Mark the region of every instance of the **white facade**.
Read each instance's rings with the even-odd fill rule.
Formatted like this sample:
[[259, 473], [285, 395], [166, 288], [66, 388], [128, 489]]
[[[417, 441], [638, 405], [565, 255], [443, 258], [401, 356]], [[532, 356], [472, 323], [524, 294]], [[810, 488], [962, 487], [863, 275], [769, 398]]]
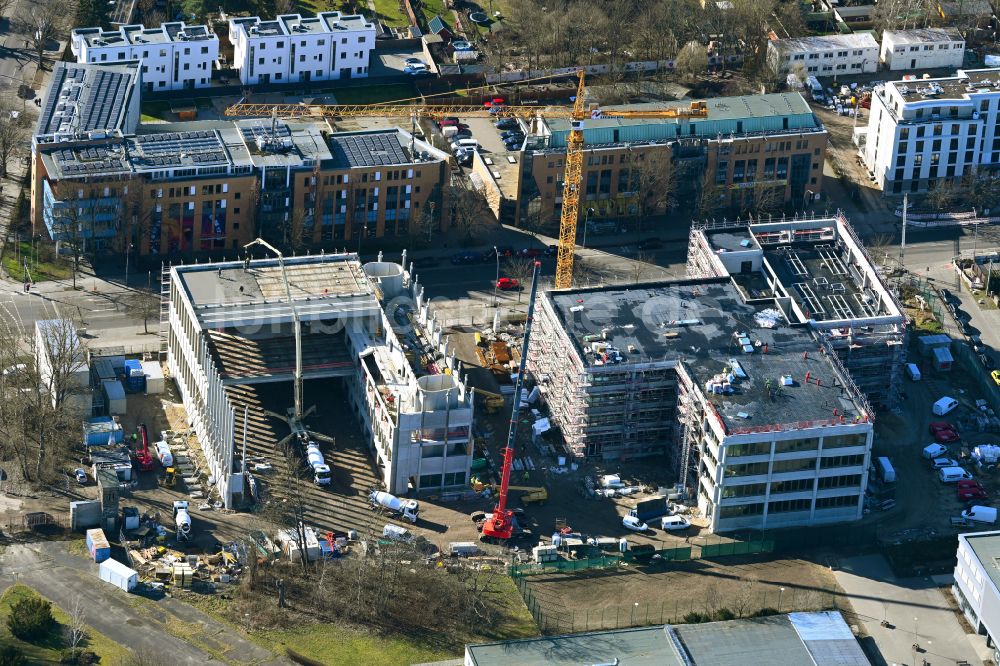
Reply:
[[239, 73], [240, 81], [246, 85], [278, 83], [293, 83], [367, 77], [370, 55], [375, 45], [375, 25], [359, 15], [345, 15], [338, 12], [324, 12], [314, 17], [304, 18], [297, 14], [283, 15], [274, 20], [262, 20], [258, 17], [231, 19], [230, 24], [230, 39], [234, 47], [234, 65]]
[[836, 35], [770, 40], [768, 44], [768, 63], [771, 70], [777, 74], [793, 72], [801, 66], [807, 74], [817, 76], [833, 76], [864, 73], [874, 73], [877, 69], [879, 53], [879, 45], [871, 35], [867, 33]]
[[958, 181], [967, 173], [980, 167], [1000, 165], [1000, 131], [996, 128], [1000, 115], [1000, 69], [959, 71], [957, 76], [938, 79], [890, 82], [877, 89], [872, 96], [869, 121], [860, 152], [875, 182], [886, 195], [926, 191], [942, 180]]
[[997, 647], [1000, 636], [1000, 590], [998, 586], [997, 559], [1000, 555], [1000, 531], [958, 534], [957, 562], [952, 588], [952, 592], [963, 614], [978, 634], [986, 634], [993, 653], [994, 662], [1000, 661], [1000, 651]]
[[965, 49], [965, 40], [955, 28], [927, 28], [911, 30], [884, 31], [880, 56], [882, 64], [889, 70], [914, 70], [936, 68], [959, 68], [963, 65]]
[[128, 25], [113, 31], [105, 31], [100, 28], [78, 28], [71, 32], [71, 49], [78, 63], [99, 64], [118, 64], [140, 60], [142, 75], [143, 90], [149, 92], [210, 87], [213, 63], [219, 56], [219, 37], [205, 25], [190, 26], [182, 22], [164, 24], [156, 28], [146, 28], [141, 25]]

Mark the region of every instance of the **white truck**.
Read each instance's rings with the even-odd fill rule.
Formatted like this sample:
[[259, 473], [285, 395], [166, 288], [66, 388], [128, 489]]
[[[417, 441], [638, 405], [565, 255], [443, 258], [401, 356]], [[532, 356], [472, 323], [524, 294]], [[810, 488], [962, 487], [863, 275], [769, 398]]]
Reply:
[[414, 524], [418, 521], [419, 506], [418, 501], [411, 499], [402, 499], [383, 491], [372, 490], [369, 496], [370, 502], [374, 508], [385, 508]]
[[178, 540], [189, 540], [191, 536], [191, 518], [188, 510], [189, 506], [187, 501], [182, 501], [178, 500], [173, 502], [173, 512], [177, 533]]
[[324, 457], [318, 445], [314, 442], [309, 442], [306, 448], [307, 464], [311, 467], [314, 477], [314, 483], [317, 485], [329, 485], [331, 482], [331, 469], [325, 462]]

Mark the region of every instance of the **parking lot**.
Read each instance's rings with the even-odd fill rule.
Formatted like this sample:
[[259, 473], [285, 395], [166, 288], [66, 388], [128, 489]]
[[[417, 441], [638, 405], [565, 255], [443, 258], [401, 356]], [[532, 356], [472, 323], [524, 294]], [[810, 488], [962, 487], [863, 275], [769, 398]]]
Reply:
[[373, 53], [369, 66], [369, 77], [399, 76], [404, 74], [407, 58], [416, 58], [422, 60], [435, 73], [436, 67], [431, 59], [424, 54], [423, 49], [418, 46], [404, 48], [400, 47], [390, 48], [379, 46]]

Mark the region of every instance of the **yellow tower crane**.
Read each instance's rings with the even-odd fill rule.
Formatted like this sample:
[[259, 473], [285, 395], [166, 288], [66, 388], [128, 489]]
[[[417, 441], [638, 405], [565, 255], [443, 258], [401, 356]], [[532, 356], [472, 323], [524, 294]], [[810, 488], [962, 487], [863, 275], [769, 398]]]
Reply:
[[421, 101], [358, 105], [276, 104], [241, 102], [226, 108], [226, 116], [247, 117], [297, 118], [314, 117], [372, 117], [403, 118], [426, 117], [438, 120], [448, 116], [467, 117], [514, 117], [527, 120], [540, 119], [566, 119], [571, 122], [571, 128], [567, 139], [563, 197], [559, 234], [555, 288], [563, 289], [572, 287], [573, 266], [582, 174], [585, 122], [590, 119], [609, 118], [635, 118], [639, 119], [676, 118], [682, 120], [708, 117], [706, 101], [693, 101], [689, 106], [651, 109], [604, 109], [586, 104], [584, 70], [579, 70], [577, 94], [572, 107], [544, 107], [521, 105], [495, 105], [489, 108], [475, 105], [431, 104]]

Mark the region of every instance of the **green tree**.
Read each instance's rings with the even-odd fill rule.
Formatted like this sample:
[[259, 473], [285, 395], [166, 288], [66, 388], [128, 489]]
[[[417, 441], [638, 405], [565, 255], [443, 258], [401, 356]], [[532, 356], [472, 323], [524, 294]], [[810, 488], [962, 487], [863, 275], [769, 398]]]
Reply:
[[85, 26], [99, 26], [103, 27], [108, 25], [109, 21], [107, 10], [109, 5], [105, 0], [78, 0], [76, 16], [76, 25]]
[[0, 648], [0, 666], [27, 666], [27, 661], [24, 655], [20, 649], [13, 645], [7, 645]]
[[32, 596], [21, 599], [13, 604], [7, 623], [8, 628], [15, 637], [28, 641], [36, 640], [44, 637], [50, 632], [55, 623], [50, 602], [38, 596]]

